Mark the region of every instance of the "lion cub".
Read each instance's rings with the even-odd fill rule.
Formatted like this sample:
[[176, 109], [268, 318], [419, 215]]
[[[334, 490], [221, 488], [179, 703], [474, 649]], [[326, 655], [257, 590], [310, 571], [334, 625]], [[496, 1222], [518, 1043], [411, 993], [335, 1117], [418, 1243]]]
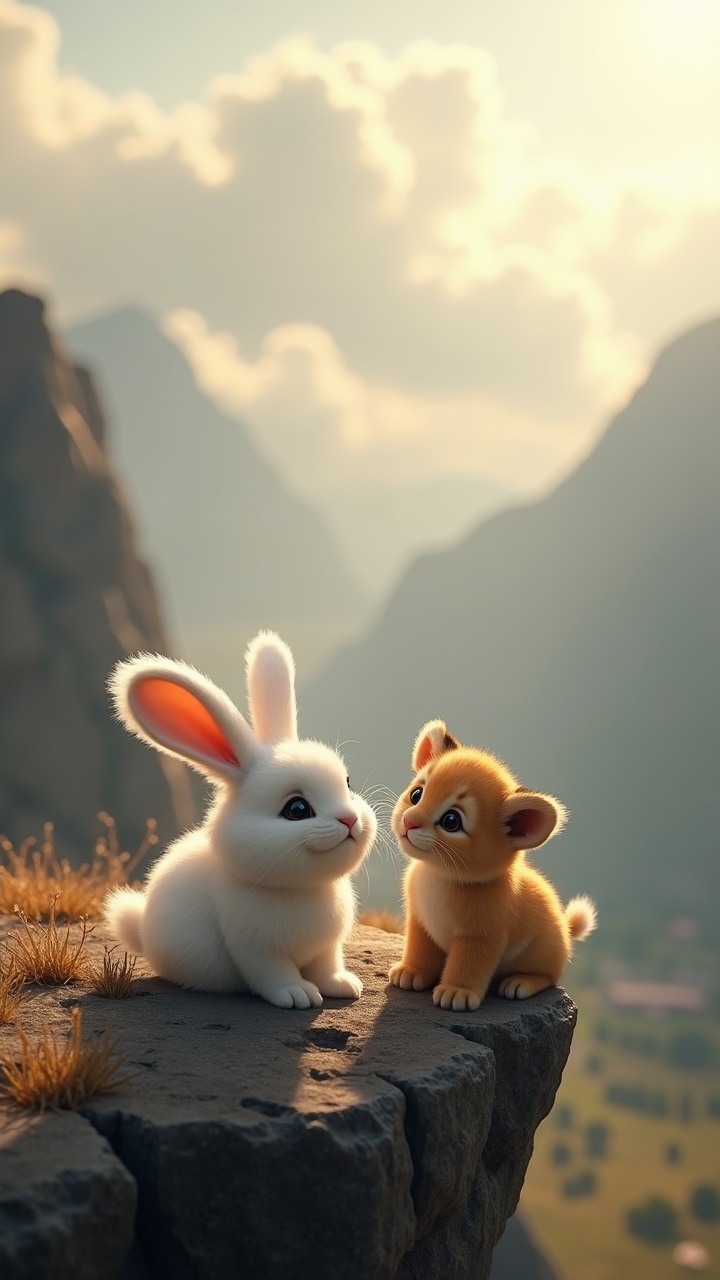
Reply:
[[584, 939], [596, 926], [596, 908], [587, 896], [574, 897], [565, 909], [550, 882], [525, 861], [525, 851], [540, 846], [562, 827], [567, 815], [562, 805], [550, 796], [525, 790], [505, 765], [489, 753], [459, 744], [440, 720], [428, 722], [416, 739], [412, 762], [416, 775], [395, 806], [391, 825], [402, 853], [413, 860], [405, 875], [406, 920], [403, 959], [390, 970], [390, 982], [406, 990], [433, 989], [433, 1002], [446, 1010], [477, 1010], [493, 978], [499, 979], [499, 995], [522, 1000], [557, 983], [572, 952], [572, 941]]

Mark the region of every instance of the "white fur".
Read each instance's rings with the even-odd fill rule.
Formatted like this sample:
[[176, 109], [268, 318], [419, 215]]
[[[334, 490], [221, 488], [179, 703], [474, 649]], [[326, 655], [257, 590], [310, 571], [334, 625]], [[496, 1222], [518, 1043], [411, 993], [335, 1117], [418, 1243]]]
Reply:
[[289, 647], [272, 632], [261, 632], [249, 644], [246, 655], [247, 684], [249, 707], [255, 735], [261, 743], [277, 742], [286, 739], [297, 739], [297, 716], [294, 686], [294, 660]]
[[112, 891], [113, 932], [122, 940], [124, 945], [132, 952], [141, 953], [142, 947], [140, 932], [140, 924], [144, 912], [145, 902], [144, 896], [135, 890], [128, 888], [120, 888]]
[[[108, 687], [118, 717], [127, 728], [139, 738], [167, 754], [184, 760], [215, 782], [227, 781], [238, 782], [243, 772], [251, 766], [258, 746], [257, 739], [240, 712], [225, 693], [189, 664], [157, 655], [139, 654], [135, 658], [117, 663], [109, 678]], [[145, 677], [165, 680], [194, 694], [210, 713], [238, 754], [241, 768], [219, 762], [201, 752], [189, 749], [186, 744], [158, 733], [153, 724], [143, 717], [136, 705], [136, 687]]]
[[583, 894], [575, 897], [569, 901], [565, 909], [565, 914], [573, 941], [582, 941], [596, 928], [598, 923], [597, 910], [593, 901], [588, 895]]
[[[251, 710], [257, 735], [222, 691], [187, 665], [145, 655], [117, 665], [110, 682], [118, 715], [130, 730], [162, 750], [187, 760], [216, 782], [216, 795], [202, 825], [177, 839], [151, 869], [143, 894], [120, 888], [108, 897], [104, 918], [124, 947], [145, 957], [159, 975], [183, 986], [210, 991], [252, 991], [277, 1006], [306, 1008], [322, 1004], [322, 996], [358, 997], [363, 983], [345, 968], [343, 946], [355, 920], [355, 900], [349, 876], [368, 853], [376, 834], [376, 819], [368, 803], [348, 789], [345, 764], [337, 753], [321, 743], [296, 739], [294, 673], [290, 652], [278, 637], [266, 632], [253, 641], [248, 652]], [[203, 704], [238, 757], [236, 762], [216, 758], [215, 750], [182, 743], [182, 729], [168, 733], [165, 724], [148, 716], [137, 695], [138, 682], [158, 677], [176, 684]], [[316, 816], [293, 822], [279, 815], [292, 796], [304, 796]], [[278, 741], [279, 728], [291, 731]], [[355, 819], [350, 829], [341, 819]]]

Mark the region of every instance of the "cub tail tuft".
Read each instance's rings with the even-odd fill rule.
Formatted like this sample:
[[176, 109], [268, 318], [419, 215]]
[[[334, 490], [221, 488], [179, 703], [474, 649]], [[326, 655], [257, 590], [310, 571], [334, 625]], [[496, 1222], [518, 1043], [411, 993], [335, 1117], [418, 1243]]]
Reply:
[[575, 941], [583, 941], [597, 926], [597, 912], [594, 902], [586, 895], [580, 895], [573, 898], [566, 906], [565, 913], [571, 936]]
[[145, 908], [145, 894], [139, 891], [124, 887], [114, 889], [107, 897], [104, 908], [104, 919], [110, 930], [126, 950], [139, 955], [143, 954], [143, 947], [141, 935], [142, 920]]

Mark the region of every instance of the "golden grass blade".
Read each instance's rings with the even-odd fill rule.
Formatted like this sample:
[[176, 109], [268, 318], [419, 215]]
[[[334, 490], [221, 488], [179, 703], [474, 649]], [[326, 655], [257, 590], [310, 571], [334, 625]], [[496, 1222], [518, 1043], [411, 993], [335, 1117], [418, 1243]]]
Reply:
[[105, 998], [124, 998], [130, 995], [133, 976], [136, 965], [136, 958], [130, 960], [126, 951], [122, 959], [112, 959], [112, 951], [105, 947], [102, 968], [91, 973], [90, 980], [94, 992], [98, 995]]
[[71, 1038], [59, 1041], [54, 1035], [46, 1035], [33, 1043], [21, 1027], [17, 1028], [20, 1052], [19, 1061], [5, 1053], [0, 1053], [0, 1105], [45, 1109], [75, 1109], [95, 1095], [119, 1091], [129, 1082], [130, 1076], [121, 1073], [128, 1055], [118, 1053], [116, 1043], [107, 1031], [91, 1044], [82, 1041], [82, 1011], [77, 1007], [72, 1010]]
[[148, 820], [144, 839], [134, 856], [121, 850], [114, 821], [104, 812], [99, 817], [103, 832], [96, 842], [92, 859], [79, 867], [73, 867], [65, 860], [59, 859], [55, 848], [53, 824], [45, 824], [41, 846], [37, 849], [33, 838], [24, 840], [17, 851], [7, 838], [0, 836], [0, 914], [12, 914], [17, 906], [29, 919], [48, 920], [50, 903], [56, 898], [58, 916], [71, 920], [101, 916], [104, 898], [111, 887], [129, 884], [129, 878], [158, 840], [155, 820]]
[[0, 1024], [13, 1023], [16, 1019], [17, 1013], [24, 995], [25, 981], [21, 974], [17, 972], [9, 955], [7, 947], [3, 947], [3, 953], [0, 959]]
[[37, 921], [30, 921], [22, 910], [17, 908], [15, 913], [20, 921], [21, 929], [15, 930], [9, 935], [6, 945], [14, 969], [24, 981], [47, 985], [64, 985], [69, 982], [87, 977], [89, 970], [89, 959], [86, 948], [87, 924], [86, 920], [80, 920], [80, 936], [71, 943], [71, 924], [67, 922], [63, 931], [58, 929], [56, 919], [57, 895], [50, 904], [48, 924], [44, 925]]

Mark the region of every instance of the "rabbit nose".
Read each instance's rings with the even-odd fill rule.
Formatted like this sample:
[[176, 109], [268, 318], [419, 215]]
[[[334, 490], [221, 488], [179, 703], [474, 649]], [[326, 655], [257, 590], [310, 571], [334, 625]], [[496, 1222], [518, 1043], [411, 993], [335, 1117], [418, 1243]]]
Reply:
[[357, 821], [357, 816], [354, 814], [346, 814], [338, 817], [338, 819], [342, 824], [346, 825], [350, 832]]
[[407, 813], [403, 815], [403, 823], [406, 830], [414, 829], [418, 829], [423, 824], [419, 823], [410, 821], [408, 814]]

